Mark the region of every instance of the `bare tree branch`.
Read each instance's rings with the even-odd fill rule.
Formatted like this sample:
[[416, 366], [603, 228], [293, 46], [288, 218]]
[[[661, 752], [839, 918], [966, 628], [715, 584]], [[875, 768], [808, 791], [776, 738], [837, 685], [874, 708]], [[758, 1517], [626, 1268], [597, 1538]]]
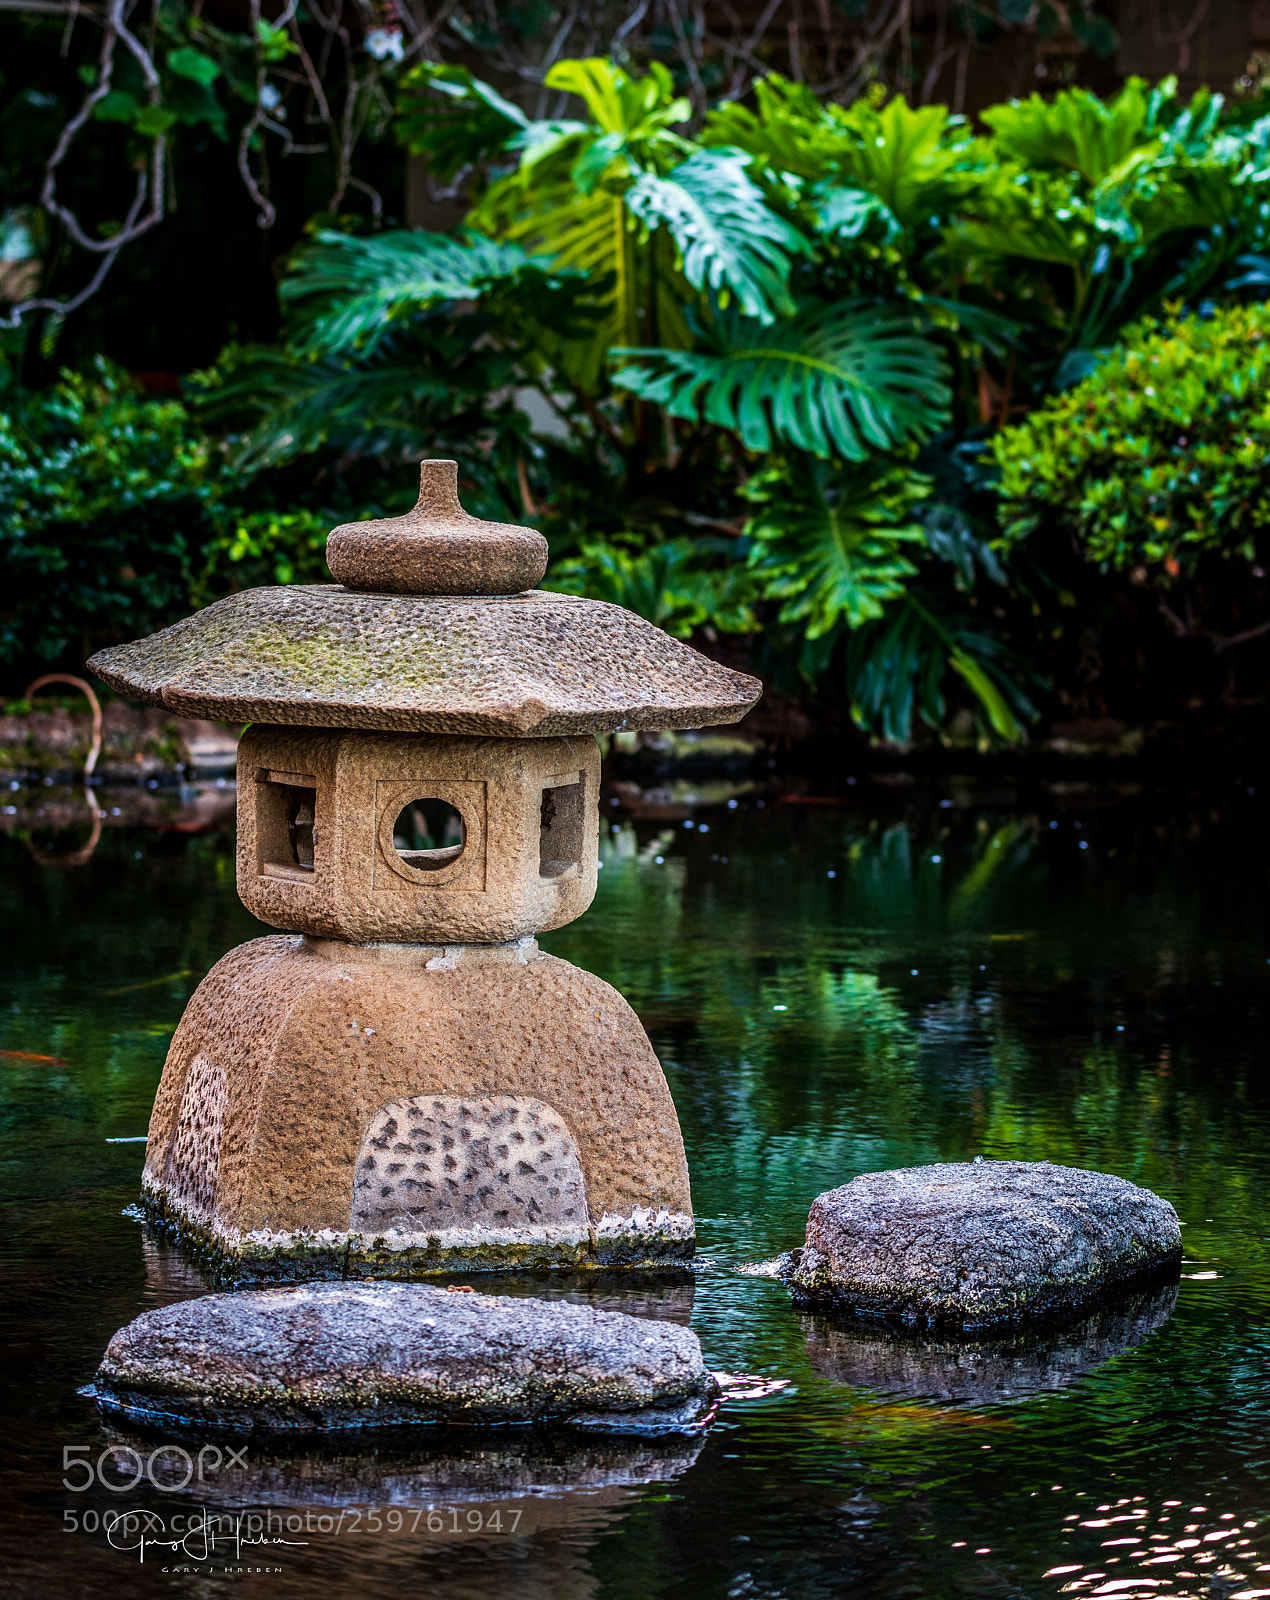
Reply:
[[[700, 118], [714, 98], [737, 100], [770, 71], [779, 71], [825, 98], [848, 102], [874, 81], [927, 104], [953, 62], [952, 110], [963, 112], [978, 24], [987, 19], [1012, 36], [1035, 36], [1037, 23], [1003, 20], [996, 0], [874, 0], [861, 15], [830, 0], [613, 0], [549, 0], [542, 23], [521, 31], [498, 0], [423, 0], [307, 0], [303, 22], [293, 0], [263, 27], [262, 0], [248, 0], [247, 38], [229, 48], [249, 46], [254, 64], [255, 100], [236, 117], [236, 165], [261, 229], [271, 229], [278, 215], [270, 193], [270, 161], [328, 155], [335, 166], [329, 208], [337, 211], [349, 193], [364, 197], [375, 221], [385, 213], [384, 198], [356, 169], [358, 149], [369, 125], [383, 125], [396, 61], [472, 59], [474, 26], [489, 34], [474, 67], [536, 115], [564, 114], [568, 98], [545, 90], [544, 78], [559, 59], [600, 53], [639, 63], [658, 52], [658, 34], [674, 39], [671, 59]], [[160, 38], [160, 19], [173, 0], [146, 0], [146, 25], [134, 33], [128, 19], [141, 0], [0, 0], [0, 11], [64, 17], [61, 51], [66, 56], [80, 19], [102, 29], [94, 82], [60, 131], [45, 165], [39, 203], [72, 244], [98, 258], [88, 284], [68, 299], [36, 297], [13, 307], [1, 325], [12, 328], [30, 311], [67, 315], [98, 290], [121, 250], [160, 223], [177, 198], [164, 135], [153, 137], [124, 223], [110, 239], [84, 225], [59, 192], [59, 175], [97, 106], [112, 92], [117, 48], [125, 49], [140, 68], [149, 110], [162, 107], [162, 83], [150, 37]], [[1179, 71], [1188, 67], [1193, 42], [1210, 18], [1211, 0], [1196, 0], [1188, 22], [1168, 38], [1179, 47]], [[194, 0], [178, 24], [198, 48], [225, 49], [201, 21], [203, 0]], [[442, 188], [423, 175], [435, 200], [460, 197], [470, 175], [462, 172]], [[266, 59], [265, 41], [283, 32], [293, 49], [288, 61]], [[1088, 11], [1087, 0], [1058, 0], [1061, 22]], [[1164, 39], [1157, 0], [1153, 0], [1156, 32]], [[1019, 53], [1020, 71], [1030, 69], [1027, 48]]]

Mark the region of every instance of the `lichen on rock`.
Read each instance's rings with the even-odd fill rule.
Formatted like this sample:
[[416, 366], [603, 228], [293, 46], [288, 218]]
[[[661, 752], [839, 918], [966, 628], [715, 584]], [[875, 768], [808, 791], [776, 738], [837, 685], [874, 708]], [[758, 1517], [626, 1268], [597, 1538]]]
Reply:
[[797, 1303], [905, 1325], [959, 1333], [1009, 1329], [1034, 1318], [1072, 1316], [1111, 1289], [1175, 1272], [1181, 1258], [1180, 1227], [1174, 1207], [1149, 1191], [1112, 1175], [1051, 1164], [980, 1160], [864, 1174], [812, 1202], [804, 1248], [790, 1254], [783, 1274]]
[[762, 686], [753, 678], [720, 665], [627, 610], [605, 602], [538, 590], [502, 597], [361, 594], [332, 585], [242, 590], [148, 638], [112, 647], [92, 656], [89, 668], [117, 693], [185, 715], [285, 725], [512, 737], [568, 735], [630, 729], [699, 727], [737, 721], [758, 699]]
[[705, 1367], [698, 1338], [689, 1329], [670, 1323], [556, 1301], [462, 1293], [414, 1284], [344, 1282], [216, 1294], [147, 1312], [113, 1335], [89, 1392], [108, 1413], [139, 1423], [211, 1428], [218, 1431], [293, 1435], [426, 1424], [486, 1425], [578, 1420], [593, 1429], [598, 1414], [612, 1418], [615, 1431], [677, 1431], [705, 1409], [717, 1386]]

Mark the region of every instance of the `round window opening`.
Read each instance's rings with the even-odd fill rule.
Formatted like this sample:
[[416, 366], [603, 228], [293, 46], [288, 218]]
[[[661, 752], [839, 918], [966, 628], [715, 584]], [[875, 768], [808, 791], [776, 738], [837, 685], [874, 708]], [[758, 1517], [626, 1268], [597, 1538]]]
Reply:
[[459, 811], [447, 802], [436, 798], [421, 798], [411, 802], [401, 810], [393, 826], [393, 845], [403, 863], [418, 870], [437, 870], [450, 865], [462, 854], [466, 840], [463, 821]]

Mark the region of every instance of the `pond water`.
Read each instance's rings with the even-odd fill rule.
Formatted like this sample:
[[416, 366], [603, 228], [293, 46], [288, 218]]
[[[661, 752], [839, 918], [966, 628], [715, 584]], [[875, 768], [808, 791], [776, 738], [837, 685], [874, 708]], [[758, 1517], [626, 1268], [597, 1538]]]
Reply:
[[[542, 943], [620, 987], [641, 1015], [666, 1069], [687, 1140], [702, 1261], [681, 1279], [500, 1282], [503, 1292], [550, 1292], [692, 1321], [713, 1368], [789, 1381], [767, 1397], [726, 1406], [704, 1436], [621, 1442], [508, 1432], [399, 1442], [336, 1458], [248, 1449], [242, 1463], [205, 1457], [203, 1479], [179, 1490], [178, 1457], [164, 1457], [135, 1489], [126, 1445], [79, 1395], [113, 1330], [146, 1308], [209, 1288], [197, 1272], [132, 1218], [144, 1145], [143, 1135], [168, 1040], [193, 985], [227, 948], [262, 931], [235, 900], [231, 832], [109, 825], [85, 865], [49, 866], [22, 836], [1, 837], [0, 1081], [3, 1085], [3, 1461], [0, 1584], [23, 1595], [101, 1596], [130, 1593], [461, 1597], [832, 1596], [1270, 1596], [1270, 1100], [1266, 1064], [1267, 860], [1261, 801], [1242, 784], [1214, 795], [1129, 794], [1067, 787], [993, 796], [862, 781], [830, 804], [757, 801], [637, 818], [606, 802], [601, 890], [588, 917]], [[799, 1242], [811, 1198], [860, 1172], [979, 1155], [1090, 1165], [1145, 1183], [1177, 1206], [1187, 1250], [1180, 1285], [1029, 1349], [956, 1353], [909, 1348], [793, 1311], [779, 1283], [739, 1271]], [[120, 1508], [147, 1509], [149, 1542], [108, 1536], [101, 1529]], [[207, 1508], [216, 1542], [164, 1547]]]

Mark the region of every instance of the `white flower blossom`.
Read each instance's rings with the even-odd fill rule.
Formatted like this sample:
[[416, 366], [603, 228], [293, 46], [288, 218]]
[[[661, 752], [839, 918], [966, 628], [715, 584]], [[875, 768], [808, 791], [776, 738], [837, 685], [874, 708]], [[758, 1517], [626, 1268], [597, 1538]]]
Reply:
[[400, 62], [403, 58], [403, 38], [400, 28], [373, 28], [365, 36], [365, 48], [376, 59], [382, 61], [389, 58]]

